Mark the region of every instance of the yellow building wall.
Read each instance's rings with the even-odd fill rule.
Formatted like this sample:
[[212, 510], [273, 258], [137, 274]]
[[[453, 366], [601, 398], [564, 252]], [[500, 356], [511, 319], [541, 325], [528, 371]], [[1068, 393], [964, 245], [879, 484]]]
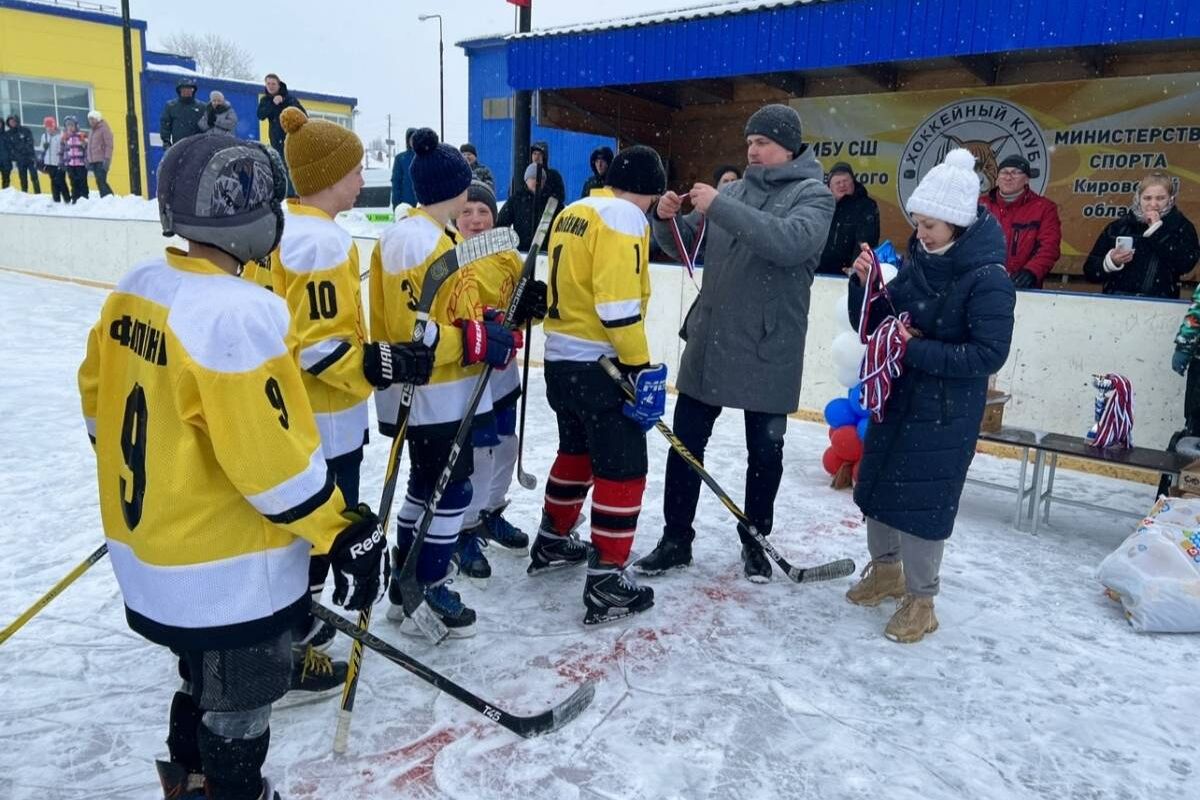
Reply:
[[[301, 97], [301, 102], [305, 108], [315, 112], [320, 112], [344, 115], [353, 121], [353, 107], [348, 104], [305, 99]], [[268, 125], [265, 120], [260, 122], [259, 134], [261, 142], [269, 144]]]
[[[114, 154], [108, 181], [117, 194], [128, 194], [130, 189], [124, 63], [121, 26], [62, 17], [51, 14], [0, 8], [0, 74], [17, 78], [43, 79], [89, 85], [92, 90], [94, 107], [101, 112], [113, 131]], [[144, 142], [144, 122], [141, 118], [141, 71], [143, 43], [142, 32], [134, 28], [132, 37], [135, 105], [139, 115], [139, 142]], [[142, 189], [146, 187], [145, 153], [141, 151]], [[49, 193], [48, 179], [41, 181], [43, 192]]]

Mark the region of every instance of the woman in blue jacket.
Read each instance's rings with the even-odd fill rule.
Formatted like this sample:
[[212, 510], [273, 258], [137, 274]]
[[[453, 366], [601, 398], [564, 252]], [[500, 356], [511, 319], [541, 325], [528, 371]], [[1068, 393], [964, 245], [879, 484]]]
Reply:
[[[884, 633], [893, 641], [916, 642], [939, 626], [933, 608], [945, 540], [951, 535], [968, 467], [973, 457], [985, 403], [988, 377], [999, 370], [1008, 357], [1014, 319], [1015, 291], [1005, 269], [1005, 239], [999, 223], [978, 205], [979, 183], [971, 153], [957, 148], [926, 174], [905, 205], [917, 229], [910, 240], [908, 266], [887, 286], [894, 309], [885, 302], [875, 303], [865, 324], [871, 333], [890, 315], [908, 312], [912, 318], [900, 336], [906, 341], [901, 375], [893, 381], [881, 422], [870, 421], [854, 500], [866, 516], [871, 559], [860, 581], [846, 593], [851, 603], [874, 607], [888, 597], [901, 600]], [[857, 325], [869, 255], [863, 252], [855, 263], [850, 283], [849, 314]]]

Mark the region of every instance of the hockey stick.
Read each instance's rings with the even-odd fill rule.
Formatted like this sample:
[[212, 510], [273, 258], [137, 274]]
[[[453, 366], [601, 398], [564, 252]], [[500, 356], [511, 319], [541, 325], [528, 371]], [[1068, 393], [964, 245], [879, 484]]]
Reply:
[[[434, 518], [437, 505], [451, 479], [454, 467], [470, 435], [474, 416], [493, 369], [490, 364], [486, 364], [477, 380], [451, 446], [447, 460], [425, 504], [415, 527], [414, 537], [401, 570], [395, 579], [402, 597], [405, 614], [410, 616], [410, 601], [424, 603], [424, 595], [416, 579], [416, 569], [419, 553]], [[533, 278], [537, 257], [557, 206], [557, 200], [551, 196], [548, 201], [507, 308], [504, 325], [512, 331], [511, 321], [515, 315], [526, 287]], [[436, 645], [446, 637], [434, 638], [427, 629], [420, 629]]]
[[[509, 227], [489, 231], [460, 244], [433, 263], [426, 272], [416, 310], [417, 321], [414, 327], [412, 342], [423, 341], [430, 313], [440, 287], [463, 266], [479, 259], [514, 248], [517, 236]], [[389, 453], [383, 490], [378, 512], [382, 529], [386, 536], [398, 478], [399, 465], [415, 388], [412, 384], [402, 384], [400, 394], [400, 404], [397, 410], [396, 429]], [[363, 654], [361, 644], [356, 641], [351, 649], [335, 734], [333, 749], [339, 755], [346, 751]], [[448, 633], [441, 621], [425, 604], [419, 592], [410, 615], [416, 624], [432, 638], [443, 639]], [[364, 633], [369, 626], [372, 608], [368, 607], [359, 613], [358, 626]]]
[[517, 479], [520, 486], [527, 490], [533, 490], [537, 488], [538, 482], [536, 477], [526, 472], [523, 467], [523, 455], [525, 436], [525, 424], [529, 382], [530, 356], [530, 340], [532, 333], [532, 319], [526, 323], [525, 334], [525, 352], [523, 358], [522, 383], [517, 462]]
[[12, 623], [0, 632], [0, 644], [2, 644], [94, 564], [104, 557], [108, 550], [107, 542], [100, 546], [83, 561], [33, 604]]
[[[703, 466], [702, 462], [693, 455], [667, 424], [660, 420], [654, 425], [667, 440], [672, 448], [699, 476], [725, 506], [745, 528], [751, 537], [779, 566], [792, 581], [799, 583], [808, 583], [845, 577], [854, 574], [856, 567], [852, 559], [842, 559], [806, 568], [792, 566], [756, 528], [741, 509]], [[608, 357], [600, 357], [599, 362], [605, 371], [622, 389], [631, 400], [635, 398], [633, 387]]]
[[527, 739], [557, 731], [580, 715], [592, 702], [595, 691], [595, 681], [588, 680], [563, 702], [540, 713], [528, 716], [515, 715], [497, 707], [450, 679], [431, 669], [387, 642], [355, 625], [347, 619], [314, 601], [312, 611], [315, 616], [335, 626], [338, 630], [354, 639], [357, 645], [365, 646], [507, 729]]

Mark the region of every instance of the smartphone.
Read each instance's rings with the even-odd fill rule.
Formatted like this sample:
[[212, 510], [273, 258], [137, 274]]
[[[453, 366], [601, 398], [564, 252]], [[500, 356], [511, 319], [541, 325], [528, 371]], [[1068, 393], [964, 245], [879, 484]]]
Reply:
[[1133, 251], [1133, 237], [1129, 236], [1118, 236], [1116, 239], [1116, 249], [1124, 251]]

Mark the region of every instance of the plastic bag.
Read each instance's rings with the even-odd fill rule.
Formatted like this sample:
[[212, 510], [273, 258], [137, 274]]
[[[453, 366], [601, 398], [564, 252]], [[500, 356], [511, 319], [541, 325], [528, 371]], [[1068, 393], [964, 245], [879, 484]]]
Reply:
[[1132, 628], [1140, 632], [1170, 632], [1177, 633], [1200, 632], [1200, 500], [1189, 498], [1161, 498], [1149, 516], [1144, 519], [1136, 531], [1100, 564], [1096, 576], [1122, 604]]

